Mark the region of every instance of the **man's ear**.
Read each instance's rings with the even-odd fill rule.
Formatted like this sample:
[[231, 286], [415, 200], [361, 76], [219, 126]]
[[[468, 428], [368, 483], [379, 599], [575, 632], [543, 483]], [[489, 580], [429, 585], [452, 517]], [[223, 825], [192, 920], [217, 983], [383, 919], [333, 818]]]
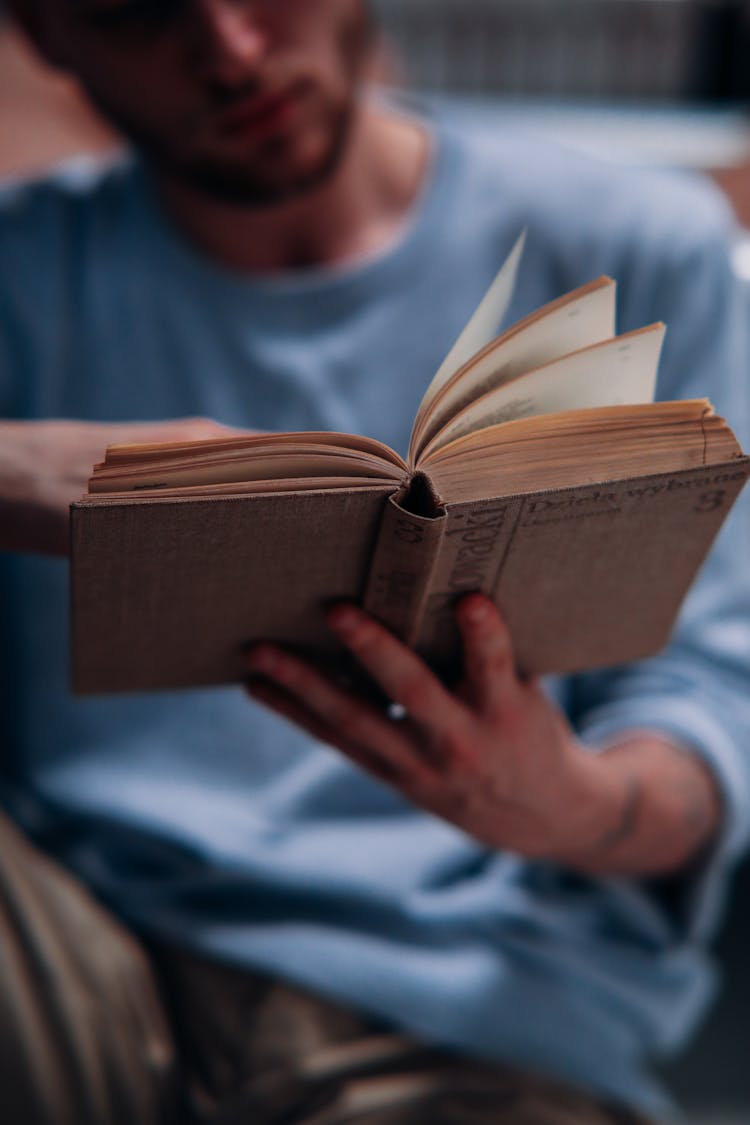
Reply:
[[6, 5], [13, 19], [21, 28], [35, 49], [49, 65], [59, 70], [69, 70], [69, 65], [65, 53], [53, 32], [51, 14], [44, 0], [6, 0]]

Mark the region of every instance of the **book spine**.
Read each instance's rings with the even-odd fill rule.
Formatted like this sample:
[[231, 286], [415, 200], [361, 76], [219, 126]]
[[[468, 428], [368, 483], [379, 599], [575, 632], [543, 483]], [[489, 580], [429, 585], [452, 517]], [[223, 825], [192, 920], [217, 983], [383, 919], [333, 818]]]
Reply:
[[419, 633], [427, 596], [445, 532], [446, 513], [439, 509], [431, 516], [417, 514], [402, 506], [404, 499], [400, 494], [390, 497], [385, 507], [367, 580], [363, 602], [363, 608], [407, 644], [413, 644]]
[[524, 501], [517, 497], [506, 497], [448, 506], [446, 529], [440, 557], [435, 567], [421, 618], [419, 633], [414, 642], [417, 652], [426, 659], [447, 679], [452, 679], [460, 670], [460, 639], [454, 612], [457, 601], [466, 593], [481, 592], [493, 598], [508, 548], [512, 542]]

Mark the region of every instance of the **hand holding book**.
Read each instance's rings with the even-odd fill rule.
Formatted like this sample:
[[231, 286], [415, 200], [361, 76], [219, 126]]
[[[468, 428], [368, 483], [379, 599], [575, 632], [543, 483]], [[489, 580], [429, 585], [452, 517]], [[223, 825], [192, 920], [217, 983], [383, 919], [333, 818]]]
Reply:
[[381, 709], [355, 697], [293, 654], [266, 644], [254, 647], [246, 660], [253, 677], [247, 690], [254, 698], [336, 748], [367, 771], [402, 792], [409, 801], [450, 822], [487, 846], [597, 874], [656, 875], [676, 870], [708, 842], [719, 825], [721, 805], [715, 781], [699, 758], [649, 732], [630, 732], [616, 745], [596, 756], [580, 744], [564, 715], [553, 706], [537, 683], [518, 679], [510, 635], [492, 604], [480, 595], [469, 595], [456, 608], [464, 655], [464, 679], [456, 695], [448, 691], [414, 653], [355, 607], [340, 605], [326, 615], [329, 625], [386, 695], [403, 706], [405, 716], [396, 723]]
[[183, 418], [164, 422], [106, 423], [65, 419], [0, 421], [0, 550], [63, 555], [68, 555], [70, 539], [70, 504], [79, 498], [90, 476], [92, 462], [109, 443], [198, 441], [232, 433], [230, 428], [203, 418]]

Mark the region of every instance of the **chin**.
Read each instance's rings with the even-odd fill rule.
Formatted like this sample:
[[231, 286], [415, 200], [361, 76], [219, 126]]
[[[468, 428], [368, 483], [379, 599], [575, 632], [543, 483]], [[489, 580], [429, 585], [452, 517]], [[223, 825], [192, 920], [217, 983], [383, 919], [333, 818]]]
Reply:
[[331, 116], [326, 123], [326, 127], [301, 129], [291, 134], [270, 138], [253, 153], [252, 159], [209, 157], [172, 163], [163, 169], [172, 177], [205, 196], [221, 201], [250, 206], [268, 207], [307, 195], [324, 186], [333, 176], [339, 167], [346, 150], [351, 130], [352, 114], [348, 106], [347, 111]]
[[331, 177], [335, 169], [335, 164], [329, 161], [310, 168], [289, 170], [274, 177], [266, 176], [260, 177], [253, 171], [206, 165], [181, 170], [177, 176], [183, 183], [204, 196], [218, 201], [258, 207], [271, 207], [309, 194], [325, 184]]

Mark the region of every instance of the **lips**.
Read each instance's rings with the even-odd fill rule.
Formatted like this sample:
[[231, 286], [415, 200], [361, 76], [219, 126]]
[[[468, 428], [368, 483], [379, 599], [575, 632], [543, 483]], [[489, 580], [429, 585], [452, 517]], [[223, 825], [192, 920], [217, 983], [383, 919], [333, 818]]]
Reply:
[[226, 136], [240, 135], [245, 136], [256, 135], [260, 136], [281, 128], [292, 114], [299, 100], [299, 93], [292, 86], [279, 91], [246, 97], [221, 112], [217, 122], [219, 131]]

